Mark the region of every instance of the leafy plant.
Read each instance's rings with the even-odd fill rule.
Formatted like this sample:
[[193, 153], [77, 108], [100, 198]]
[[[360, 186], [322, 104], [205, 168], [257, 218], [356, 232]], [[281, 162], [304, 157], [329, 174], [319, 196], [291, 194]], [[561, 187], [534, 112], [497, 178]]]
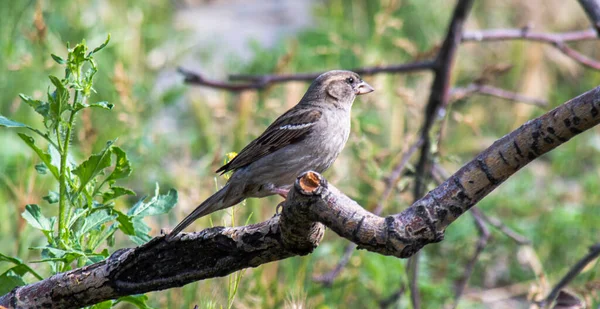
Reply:
[[[65, 75], [62, 79], [49, 75], [53, 90], [48, 89], [46, 101], [21, 94], [21, 99], [43, 117], [43, 130], [0, 116], [0, 126], [27, 129], [44, 139], [47, 145], [44, 151], [32, 136], [19, 131], [18, 136], [34, 151], [41, 162], [34, 167], [40, 175], [50, 175], [57, 182], [58, 192], [52, 191], [42, 198], [49, 204], [58, 204], [58, 214], [47, 218], [38, 204], [28, 204], [21, 216], [34, 228], [41, 231], [47, 240], [47, 244], [32, 249], [41, 249], [41, 258], [33, 263], [49, 263], [53, 274], [103, 260], [109, 256], [108, 246], [113, 246], [115, 231], [120, 230], [138, 244], [148, 241], [150, 228], [143, 222], [143, 217], [167, 213], [177, 203], [177, 192], [171, 188], [165, 195], [160, 195], [158, 185], [154, 196], [147, 203], [145, 197], [141, 199], [126, 213], [115, 208], [115, 198], [135, 194], [131, 189], [116, 185], [117, 181], [128, 177], [133, 170], [124, 150], [115, 145], [116, 140], [108, 141], [103, 149], [80, 163], [76, 162], [71, 153], [71, 142], [78, 113], [87, 108], [113, 109], [113, 104], [104, 101], [92, 103], [87, 102], [93, 90], [93, 80], [98, 68], [93, 56], [107, 46], [110, 35], [103, 44], [90, 51], [84, 41], [73, 48], [68, 48], [67, 59], [51, 54], [54, 61], [65, 67]], [[9, 262], [16, 265], [0, 275], [0, 295], [17, 286], [25, 284], [24, 275], [31, 272], [38, 280], [43, 277], [20, 260], [0, 254], [0, 262]], [[131, 296], [114, 302], [97, 304], [103, 308], [124, 300], [144, 309], [146, 296]]]

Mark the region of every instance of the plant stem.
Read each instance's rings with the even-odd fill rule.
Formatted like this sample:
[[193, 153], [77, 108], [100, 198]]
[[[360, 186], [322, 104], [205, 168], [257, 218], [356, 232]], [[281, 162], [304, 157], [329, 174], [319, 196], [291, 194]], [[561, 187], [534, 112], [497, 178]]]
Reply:
[[[69, 206], [66, 199], [67, 193], [67, 163], [69, 146], [76, 113], [73, 109], [70, 114], [61, 155], [60, 171], [59, 178], [59, 207], [58, 230], [59, 240], [64, 245], [63, 241], [66, 241], [68, 236], [68, 230], [66, 227], [69, 210]], [[75, 106], [79, 98], [79, 91], [75, 91], [75, 94], [73, 106]]]

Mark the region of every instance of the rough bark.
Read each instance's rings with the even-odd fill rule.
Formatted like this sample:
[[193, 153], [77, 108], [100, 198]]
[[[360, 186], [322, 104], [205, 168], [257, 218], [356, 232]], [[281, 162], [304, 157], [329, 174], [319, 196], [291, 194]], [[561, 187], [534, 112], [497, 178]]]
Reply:
[[384, 217], [377, 216], [367, 211], [327, 182], [318, 174], [310, 172], [301, 175], [283, 205], [281, 214], [259, 224], [233, 228], [217, 227], [195, 233], [181, 234], [169, 242], [160, 236], [141, 246], [119, 250], [105, 261], [54, 276], [33, 284], [17, 288], [0, 298], [0, 305], [11, 308], [19, 307], [75, 308], [126, 295], [135, 294], [181, 286], [194, 281], [227, 275], [235, 271], [298, 255], [309, 254], [320, 243], [325, 225], [341, 236], [357, 244], [358, 248], [406, 259], [427, 244], [441, 241], [446, 227], [526, 164], [600, 122], [600, 86], [577, 97], [536, 119], [528, 122], [516, 130], [500, 139], [464, 166], [441, 185], [400, 213]]

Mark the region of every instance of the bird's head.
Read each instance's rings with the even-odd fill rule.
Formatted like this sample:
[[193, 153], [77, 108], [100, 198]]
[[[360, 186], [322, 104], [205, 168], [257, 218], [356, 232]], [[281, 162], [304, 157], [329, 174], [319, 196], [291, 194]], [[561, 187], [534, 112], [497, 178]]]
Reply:
[[370, 85], [362, 80], [358, 74], [350, 71], [338, 70], [334, 70], [322, 74], [315, 79], [308, 92], [316, 92], [329, 98], [333, 99], [334, 102], [344, 105], [351, 105], [357, 95], [367, 94], [375, 90]]

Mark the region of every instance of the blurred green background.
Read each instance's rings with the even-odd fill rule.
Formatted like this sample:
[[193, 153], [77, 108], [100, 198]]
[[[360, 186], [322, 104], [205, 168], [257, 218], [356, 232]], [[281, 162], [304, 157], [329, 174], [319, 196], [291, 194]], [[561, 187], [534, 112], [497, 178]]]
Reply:
[[[153, 236], [163, 227], [172, 227], [225, 181], [214, 174], [229, 151], [238, 151], [266, 128], [270, 122], [298, 101], [308, 85], [304, 83], [279, 84], [263, 91], [234, 93], [185, 85], [176, 70], [178, 66], [204, 73], [210, 78], [226, 78], [228, 73], [291, 73], [401, 63], [430, 56], [443, 38], [455, 1], [382, 0], [378, 1], [236, 1], [164, 0], [130, 1], [33, 0], [0, 2], [0, 114], [21, 122], [39, 123], [38, 115], [21, 103], [18, 94], [46, 95], [47, 75], [61, 73], [48, 54], [66, 55], [65, 43], [86, 39], [91, 47], [101, 44], [109, 32], [113, 37], [108, 47], [96, 57], [99, 67], [93, 99], [116, 104], [113, 112], [86, 110], [76, 128], [73, 156], [81, 159], [102, 148], [106, 141], [118, 137], [117, 144], [127, 151], [135, 171], [126, 184], [140, 196], [152, 193], [155, 184], [178, 189], [180, 202], [170, 215], [152, 218]], [[459, 308], [527, 308], [527, 299], [545, 293], [600, 237], [600, 129], [595, 127], [527, 166], [477, 205], [485, 213], [500, 220], [532, 241], [532, 247], [520, 246], [496, 230], [477, 263]], [[553, 107], [600, 84], [600, 73], [580, 66], [551, 47], [532, 42], [463, 43], [459, 50], [452, 80], [455, 86], [467, 86], [493, 66], [513, 65], [509, 72], [491, 79], [493, 85], [550, 101], [546, 109], [478, 95], [454, 102], [446, 112], [445, 135], [439, 146], [437, 161], [452, 173], [492, 142]], [[348, 265], [330, 288], [311, 279], [334, 268], [348, 242], [329, 231], [321, 245], [309, 256], [292, 258], [245, 271], [239, 279], [239, 287], [232, 306], [236, 308], [374, 308], [406, 283], [406, 261], [362, 251], [355, 252]], [[365, 78], [378, 92], [359, 98], [354, 106], [352, 135], [343, 153], [325, 177], [366, 208], [373, 209], [384, 188], [384, 179], [417, 135], [432, 78], [428, 72], [412, 74], [379, 75]], [[34, 166], [38, 161], [12, 130], [0, 129], [0, 251], [27, 261], [37, 259], [37, 251], [28, 250], [44, 241], [41, 233], [34, 233], [20, 215], [27, 203], [37, 203], [50, 214], [57, 211], [41, 199], [54, 186], [49, 177], [36, 174]], [[438, 308], [453, 304], [454, 287], [477, 244], [477, 235], [471, 216], [466, 214], [448, 228], [444, 242], [426, 247], [421, 254], [419, 285], [424, 308]], [[532, 24], [537, 31], [565, 31], [589, 28], [588, 20], [576, 1], [547, 0], [476, 1], [465, 29], [514, 28]], [[228, 277], [193, 283], [178, 289], [149, 293], [149, 304], [157, 308], [219, 308], [228, 306]], [[198, 220], [192, 230], [214, 225], [261, 221], [272, 216], [280, 198], [247, 201], [245, 205]], [[594, 307], [600, 303], [599, 264], [595, 261], [569, 288]], [[399, 183], [383, 214], [397, 213], [412, 203], [411, 189], [413, 180], [409, 172]], [[571, 44], [590, 57], [600, 58], [598, 41]], [[408, 292], [391, 306], [410, 307]], [[134, 245], [123, 235], [117, 235], [117, 248]], [[136, 198], [120, 200], [118, 207], [127, 210]], [[33, 265], [41, 274], [49, 274], [46, 265]]]

